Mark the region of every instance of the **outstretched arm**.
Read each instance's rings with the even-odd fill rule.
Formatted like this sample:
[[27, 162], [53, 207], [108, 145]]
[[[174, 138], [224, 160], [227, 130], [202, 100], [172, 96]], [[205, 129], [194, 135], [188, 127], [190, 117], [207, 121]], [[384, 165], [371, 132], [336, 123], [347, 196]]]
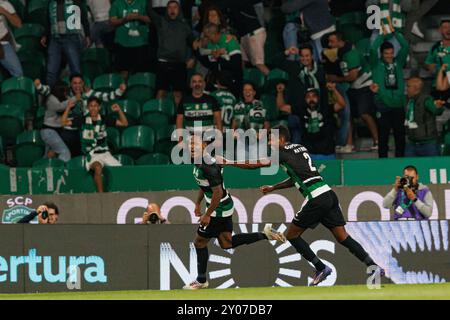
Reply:
[[279, 183], [272, 186], [263, 186], [259, 189], [265, 194], [277, 190], [290, 188], [294, 186], [295, 185], [291, 177]]
[[243, 161], [234, 161], [226, 159], [220, 156], [216, 155], [215, 159], [216, 158], [217, 162], [223, 166], [230, 166], [239, 168], [244, 169], [256, 169], [264, 167], [270, 167], [272, 163], [270, 159], [249, 160]]
[[436, 82], [436, 86], [438, 90], [442, 91], [446, 91], [447, 90], [450, 88], [450, 79], [448, 75], [446, 73], [447, 65], [445, 64], [444, 63], [441, 67], [441, 68], [437, 74]]
[[276, 190], [290, 188], [294, 186], [294, 182], [293, 182], [292, 178], [289, 178], [273, 186], [275, 191]]

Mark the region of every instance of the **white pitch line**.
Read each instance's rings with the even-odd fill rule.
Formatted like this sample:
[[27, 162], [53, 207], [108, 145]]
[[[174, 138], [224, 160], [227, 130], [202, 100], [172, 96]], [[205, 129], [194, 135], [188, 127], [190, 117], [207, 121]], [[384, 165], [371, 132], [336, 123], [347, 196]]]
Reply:
[[209, 262], [213, 262], [218, 263], [229, 265], [231, 264], [231, 259], [226, 257], [221, 256], [212, 254], [212, 255], [209, 256]]
[[301, 259], [301, 255], [297, 253], [288, 256], [282, 257], [279, 258], [279, 263], [282, 264], [283, 264], [296, 261], [300, 261]]
[[290, 243], [288, 242], [286, 242], [276, 248], [276, 253], [279, 254], [281, 253], [290, 247]]
[[216, 288], [219, 289], [225, 289], [230, 287], [234, 285], [235, 283], [233, 279], [230, 279], [228, 280]]
[[277, 278], [275, 282], [275, 283], [281, 287], [291, 287], [293, 286], [288, 283], [284, 281], [279, 278]]
[[285, 275], [291, 277], [300, 279], [301, 277], [301, 272], [297, 270], [282, 268], [280, 268], [279, 273], [280, 274]]
[[231, 269], [227, 268], [229, 269], [225, 269], [216, 271], [209, 272], [210, 279], [214, 279], [223, 277], [231, 274]]

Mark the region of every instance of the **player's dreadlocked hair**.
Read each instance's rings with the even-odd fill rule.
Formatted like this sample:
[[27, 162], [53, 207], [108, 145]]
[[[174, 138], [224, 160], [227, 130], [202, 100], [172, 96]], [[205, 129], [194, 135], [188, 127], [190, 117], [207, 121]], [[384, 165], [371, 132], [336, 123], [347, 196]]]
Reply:
[[291, 136], [289, 130], [286, 126], [281, 125], [277, 125], [272, 128], [271, 131], [272, 133], [272, 130], [278, 130], [279, 135], [280, 139], [281, 137], [285, 137], [284, 138], [286, 142], [290, 142], [291, 140]]

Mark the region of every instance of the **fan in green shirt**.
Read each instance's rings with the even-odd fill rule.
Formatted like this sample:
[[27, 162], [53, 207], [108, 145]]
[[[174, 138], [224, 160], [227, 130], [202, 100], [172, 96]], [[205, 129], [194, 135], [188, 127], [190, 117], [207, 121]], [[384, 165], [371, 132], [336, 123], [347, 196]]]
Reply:
[[[229, 35], [222, 33], [217, 43], [210, 41], [207, 43], [206, 50], [210, 50], [211, 53], [216, 50], [224, 49], [221, 55], [222, 58], [229, 61], [231, 57], [236, 54], [241, 54], [240, 45], [236, 38], [231, 35]], [[216, 59], [212, 54], [208, 56], [211, 61], [215, 61]]]
[[210, 94], [211, 96], [216, 99], [218, 103], [221, 108], [222, 116], [222, 121], [223, 129], [231, 129], [231, 122], [233, 118], [234, 111], [234, 107], [236, 103], [236, 98], [231, 92], [226, 89], [220, 89]]
[[256, 92], [252, 84], [248, 83], [244, 84], [243, 91], [243, 100], [236, 104], [234, 108], [234, 112], [232, 124], [232, 127], [234, 130], [239, 129], [256, 129], [254, 130], [266, 129], [266, 130], [270, 129], [270, 123], [267, 118], [267, 112], [260, 100], [255, 99]]
[[337, 32], [333, 32], [328, 37], [328, 44], [330, 48], [338, 49], [338, 61], [341, 72], [343, 76], [332, 75], [328, 75], [328, 81], [343, 83], [349, 83], [351, 89], [361, 89], [370, 86], [372, 83], [372, 76], [369, 64], [366, 61], [361, 53], [350, 43], [343, 40], [343, 35]]
[[112, 5], [109, 13], [111, 20], [111, 24], [116, 27], [115, 37], [114, 42], [124, 47], [140, 47], [148, 44], [148, 36], [149, 30], [148, 25], [150, 21], [149, 17], [146, 15], [147, 9], [147, 1], [143, 0], [115, 0]]
[[[397, 108], [401, 108], [405, 106], [405, 98], [404, 93], [405, 89], [405, 85], [403, 77], [403, 68], [406, 63], [409, 47], [408, 43], [401, 33], [396, 32], [388, 35], [379, 35], [373, 43], [370, 50], [370, 65], [372, 69], [373, 84], [371, 87], [372, 91], [376, 93], [376, 101], [388, 107]], [[395, 56], [393, 45], [388, 40], [394, 37], [397, 39], [400, 44], [401, 48]], [[377, 57], [380, 51], [381, 57]]]
[[[434, 44], [430, 50], [425, 60], [425, 65], [426, 69], [432, 72], [436, 72], [440, 70], [445, 58], [446, 57], [450, 56], [450, 20], [442, 20], [440, 26], [439, 30], [442, 36], [442, 40]], [[433, 83], [433, 87], [435, 87], [436, 83], [434, 79]]]

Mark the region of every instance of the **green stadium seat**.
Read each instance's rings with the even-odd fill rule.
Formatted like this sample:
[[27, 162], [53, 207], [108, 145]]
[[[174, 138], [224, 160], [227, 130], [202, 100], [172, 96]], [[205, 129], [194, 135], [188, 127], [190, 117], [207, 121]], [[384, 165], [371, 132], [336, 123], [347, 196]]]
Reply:
[[443, 156], [450, 156], [450, 145], [446, 145], [448, 144], [444, 145], [442, 153]]
[[360, 11], [355, 11], [351, 12], [345, 13], [338, 17], [337, 22], [339, 26], [346, 25], [355, 25], [360, 26], [365, 24], [366, 20], [366, 15], [364, 12]]
[[127, 90], [125, 94], [125, 98], [134, 100], [138, 102], [142, 105], [146, 102], [153, 98], [154, 98], [156, 76], [152, 73], [136, 73], [138, 74], [131, 75], [129, 79], [128, 78]]
[[146, 126], [135, 126], [127, 128], [122, 132], [120, 153], [125, 154], [130, 156], [135, 160], [145, 154], [153, 152], [154, 148], [155, 135], [153, 129]]
[[[133, 100], [121, 100], [113, 102], [120, 105], [128, 120], [129, 124], [129, 126], [133, 126], [138, 124], [140, 123], [141, 113], [141, 107], [139, 103]], [[108, 103], [107, 106], [107, 117], [113, 117], [111, 118], [116, 119], [118, 118], [118, 114], [112, 111], [111, 107], [113, 103]]]
[[116, 90], [124, 81], [120, 74], [114, 73], [109, 73], [111, 74], [106, 74], [96, 77], [93, 84], [93, 88], [94, 90], [108, 93]]
[[159, 153], [150, 153], [152, 154], [147, 154], [141, 157], [137, 160], [136, 161], [136, 165], [165, 165], [170, 164], [170, 159], [167, 155]]
[[287, 83], [289, 79], [289, 75], [284, 71], [276, 68], [277, 69], [272, 69], [269, 73], [267, 77], [264, 92], [267, 93], [275, 93], [276, 91], [276, 85], [281, 82], [286, 83]]
[[177, 143], [176, 139], [175, 138], [172, 142], [172, 136], [175, 136], [175, 129], [176, 129], [175, 125], [172, 125], [168, 126], [162, 126], [157, 129], [155, 129], [155, 152], [157, 153], [161, 153], [170, 156], [171, 154], [172, 149]]
[[64, 168], [65, 166], [65, 162], [59, 159], [55, 158], [42, 158], [42, 159], [35, 161], [32, 165], [33, 168], [49, 168], [47, 167], [54, 168]]
[[21, 62], [24, 73], [25, 76], [31, 79], [41, 79], [45, 78], [46, 72], [46, 62], [45, 57], [43, 53], [39, 51], [30, 51], [21, 49], [18, 53], [18, 57]]
[[244, 82], [249, 82], [253, 83], [256, 87], [258, 89], [260, 89], [264, 87], [266, 79], [266, 77], [259, 69], [253, 68], [247, 68], [245, 69], [244, 70], [244, 77], [243, 75]]
[[167, 141], [163, 142], [157, 142], [155, 145], [155, 152], [167, 155], [169, 157], [170, 157], [173, 149], [177, 144], [175, 141]]
[[25, 112], [22, 106], [16, 105], [5, 105], [1, 104], [0, 107], [0, 136], [5, 140], [14, 139], [14, 141], [19, 134], [24, 130], [25, 122]]
[[444, 140], [443, 138], [444, 144], [449, 145], [450, 145], [450, 132], [447, 132], [444, 136]]
[[36, 161], [42, 158], [44, 154], [45, 149], [45, 145], [40, 136], [40, 132], [36, 130], [32, 131], [27, 131], [22, 133], [18, 136], [16, 140], [16, 144], [14, 148], [15, 160], [18, 167], [29, 167]]
[[22, 2], [21, 0], [9, 0], [9, 1], [13, 6], [18, 16], [21, 18], [22, 22], [23, 22], [25, 18], [26, 10], [25, 6]]
[[31, 109], [35, 103], [35, 88], [34, 84], [32, 80], [26, 77], [13, 77], [6, 80], [2, 82], [1, 93], [2, 93], [1, 100], [3, 104], [8, 104], [19, 105], [23, 107], [25, 111]]
[[16, 42], [21, 46], [19, 51], [35, 51], [33, 52], [39, 51], [43, 49], [42, 44], [41, 46], [40, 41], [45, 32], [44, 27], [38, 24], [26, 23], [20, 28], [15, 29], [14, 34]]
[[3, 163], [5, 159], [4, 150], [3, 140], [1, 136], [0, 137], [0, 163]]
[[110, 68], [111, 62], [110, 56], [108, 50], [104, 48], [90, 48], [83, 51], [81, 58], [81, 67], [82, 73], [84, 77], [89, 79], [92, 81], [96, 78], [104, 74], [108, 73]]
[[7, 79], [8, 77], [9, 79], [9, 75], [5, 74], [6, 71], [3, 71], [1, 68], [0, 70], [0, 84], [4, 82], [3, 81]]
[[157, 129], [154, 129], [155, 133], [155, 142], [166, 141], [166, 140], [170, 141], [172, 132], [176, 129], [176, 126], [174, 125], [170, 125], [168, 126], [162, 126]]
[[149, 101], [143, 105], [141, 123], [153, 128], [156, 130], [161, 127], [169, 125], [170, 120], [175, 116], [175, 107], [172, 99], [164, 98], [166, 99], [154, 99]]
[[45, 111], [46, 111], [45, 107], [41, 106], [36, 110], [36, 113], [34, 121], [33, 128], [41, 130], [40, 129], [42, 128], [45, 115]]
[[77, 156], [79, 157], [71, 158], [66, 164], [66, 168], [69, 169], [77, 169], [81, 168], [85, 169], [86, 161], [86, 157], [84, 156]]
[[366, 28], [365, 24], [366, 24], [367, 15], [361, 11], [355, 11], [353, 12], [349, 12], [342, 15], [337, 19], [337, 28], [343, 35], [344, 39], [349, 41], [355, 44], [362, 39], [370, 35], [370, 30]]
[[135, 164], [135, 163], [134, 159], [127, 155], [123, 154], [118, 154], [113, 156], [124, 166], [131, 166]]
[[269, 121], [276, 121], [279, 115], [279, 111], [276, 104], [276, 97], [272, 95], [265, 94], [261, 96], [261, 101], [263, 105], [267, 112], [267, 116]]
[[49, 0], [29, 0], [28, 3], [25, 22], [39, 24], [46, 28], [48, 24], [47, 17], [47, 13], [49, 9]]
[[107, 140], [110, 151], [113, 155], [119, 151], [121, 143], [121, 138], [120, 140], [121, 135], [119, 130], [115, 127], [108, 127], [106, 128], [107, 134]]
[[73, 173], [76, 177], [77, 184], [82, 188], [81, 192], [88, 193], [92, 193], [96, 192], [95, 184], [94, 184], [92, 176], [90, 172], [86, 170], [86, 156], [79, 156], [74, 158], [73, 158], [66, 163], [66, 168], [70, 170], [78, 170]]

